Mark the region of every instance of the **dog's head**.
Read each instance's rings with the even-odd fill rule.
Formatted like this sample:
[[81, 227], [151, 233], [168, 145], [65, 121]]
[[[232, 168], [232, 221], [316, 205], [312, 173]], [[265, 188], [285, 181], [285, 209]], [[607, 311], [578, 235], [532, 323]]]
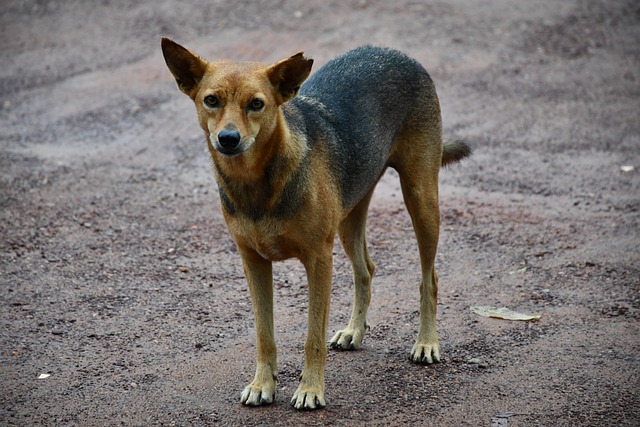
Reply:
[[191, 98], [195, 103], [200, 124], [203, 129], [212, 148], [225, 159], [244, 155], [255, 146], [268, 141], [276, 129], [280, 105], [295, 97], [302, 84], [309, 74], [313, 63], [312, 59], [305, 58], [302, 52], [268, 67], [255, 63], [225, 61], [208, 62], [171, 40], [162, 38], [162, 50], [167, 66], [175, 78], [180, 90]]

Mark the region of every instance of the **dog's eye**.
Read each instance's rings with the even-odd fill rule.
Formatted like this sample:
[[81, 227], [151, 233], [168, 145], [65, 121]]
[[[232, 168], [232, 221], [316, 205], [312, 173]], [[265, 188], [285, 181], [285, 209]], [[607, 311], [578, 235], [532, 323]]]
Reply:
[[257, 111], [261, 110], [264, 106], [264, 101], [258, 98], [254, 99], [253, 99], [249, 105], [249, 109], [253, 111]]
[[204, 98], [204, 103], [207, 107], [211, 108], [215, 108], [219, 106], [219, 101], [217, 97], [213, 95], [209, 95]]

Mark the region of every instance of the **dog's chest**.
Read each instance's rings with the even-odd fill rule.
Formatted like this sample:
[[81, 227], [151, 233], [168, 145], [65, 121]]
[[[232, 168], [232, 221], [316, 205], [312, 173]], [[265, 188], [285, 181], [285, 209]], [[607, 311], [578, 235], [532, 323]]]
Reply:
[[263, 240], [255, 242], [254, 248], [259, 255], [266, 259], [277, 261], [289, 258], [291, 258], [285, 254], [287, 254], [287, 248], [282, 245], [281, 243], [273, 239], [268, 240]]
[[258, 222], [248, 221], [238, 221], [233, 224], [229, 224], [230, 228], [235, 236], [236, 240], [240, 245], [253, 249], [263, 258], [273, 261], [279, 261], [298, 256], [298, 245], [290, 238], [285, 235], [279, 227], [269, 221], [262, 221]]

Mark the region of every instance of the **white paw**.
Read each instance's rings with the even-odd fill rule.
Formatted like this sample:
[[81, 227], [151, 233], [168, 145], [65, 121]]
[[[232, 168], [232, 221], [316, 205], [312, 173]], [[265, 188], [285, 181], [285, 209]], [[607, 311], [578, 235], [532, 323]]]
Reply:
[[410, 359], [415, 363], [426, 364], [431, 364], [435, 362], [439, 362], [440, 360], [439, 346], [437, 342], [433, 343], [416, 343], [413, 347], [411, 353]]
[[266, 385], [260, 386], [252, 383], [243, 390], [240, 400], [242, 404], [249, 406], [258, 406], [267, 405], [272, 403], [275, 397], [275, 383], [271, 385]]
[[291, 399], [291, 403], [294, 408], [300, 410], [312, 410], [325, 407], [326, 403], [324, 397], [324, 393], [317, 387], [303, 386], [301, 383]]
[[332, 349], [347, 350], [356, 350], [360, 348], [364, 337], [365, 329], [363, 328], [350, 328], [348, 327], [344, 329], [337, 332], [330, 341], [330, 346]]

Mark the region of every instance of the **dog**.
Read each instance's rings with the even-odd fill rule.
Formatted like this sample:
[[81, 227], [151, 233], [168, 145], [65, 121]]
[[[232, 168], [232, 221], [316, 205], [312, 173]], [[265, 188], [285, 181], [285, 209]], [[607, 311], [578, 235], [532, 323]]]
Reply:
[[326, 406], [324, 373], [327, 354], [326, 335], [329, 313], [334, 238], [337, 233], [353, 268], [355, 299], [350, 322], [328, 342], [333, 349], [352, 350], [360, 348], [365, 334], [374, 264], [368, 253], [365, 232], [367, 211], [376, 184], [389, 166], [396, 170], [400, 178], [402, 193], [416, 234], [421, 266], [419, 331], [409, 357], [413, 362], [427, 364], [440, 361], [436, 324], [437, 280], [434, 264], [439, 234], [438, 176], [440, 168], [471, 155], [470, 146], [460, 141], [443, 144], [439, 102], [431, 77], [418, 62], [394, 49], [369, 46], [359, 47], [327, 63], [309, 78], [313, 62], [301, 52], [267, 67], [257, 63], [224, 60], [209, 62], [169, 39], [163, 37], [161, 45], [165, 61], [180, 90], [194, 101], [200, 126], [204, 131], [219, 191], [223, 215], [240, 254], [251, 295], [257, 336], [257, 365], [254, 380], [241, 392], [241, 404], [252, 406], [271, 404], [275, 397], [277, 374], [277, 354], [274, 336], [272, 262], [293, 258], [299, 259], [306, 269], [309, 292], [308, 321], [304, 367], [291, 403], [297, 409], [310, 410]]

